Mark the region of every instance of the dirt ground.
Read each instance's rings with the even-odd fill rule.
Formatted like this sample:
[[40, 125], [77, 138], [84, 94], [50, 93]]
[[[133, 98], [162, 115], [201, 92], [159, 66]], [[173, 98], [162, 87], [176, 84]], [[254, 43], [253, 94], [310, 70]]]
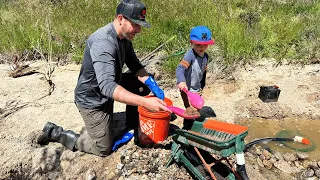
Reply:
[[[34, 74], [17, 78], [8, 77], [9, 65], [0, 63], [0, 162], [1, 166], [0, 173], [0, 179], [11, 179], [28, 177], [24, 174], [33, 174], [33, 179], [41, 179], [39, 174], [52, 173], [47, 175], [63, 179], [87, 179], [89, 170], [94, 169], [98, 177], [106, 177], [111, 180], [115, 175], [113, 170], [119, 161], [119, 153], [114, 153], [106, 158], [97, 157], [79, 152], [74, 153], [64, 149], [61, 145], [53, 143], [43, 147], [35, 144], [35, 138], [46, 122], [50, 121], [77, 132], [81, 132], [84, 124], [74, 102], [74, 90], [80, 69], [80, 65], [68, 64], [70, 65], [56, 67], [51, 78], [56, 87], [51, 95], [47, 96], [49, 88], [42, 74]], [[305, 119], [320, 120], [320, 64], [316, 64], [303, 66], [299, 65], [285, 65], [277, 66], [273, 61], [264, 60], [252, 65], [248, 65], [236, 69], [227, 78], [211, 81], [204, 90], [203, 95], [206, 107], [212, 107], [217, 119], [232, 123], [240, 119], [246, 119], [256, 117], [261, 117], [267, 119], [280, 119], [288, 117], [300, 117]], [[259, 88], [263, 85], [276, 85], [280, 87], [281, 91], [278, 103], [264, 103], [258, 98]], [[170, 98], [176, 106], [183, 107], [182, 102], [177, 89], [165, 89], [166, 96]], [[265, 177], [257, 171], [248, 167], [247, 171], [251, 179], [264, 179]], [[125, 105], [116, 103], [114, 111], [121, 115], [125, 109]], [[173, 123], [180, 127], [182, 126], [182, 119], [178, 117]]]

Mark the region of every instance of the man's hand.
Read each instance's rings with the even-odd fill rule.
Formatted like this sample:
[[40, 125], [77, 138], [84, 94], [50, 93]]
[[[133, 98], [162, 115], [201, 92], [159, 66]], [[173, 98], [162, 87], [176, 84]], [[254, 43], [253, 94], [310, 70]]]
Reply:
[[164, 100], [165, 95], [164, 94], [163, 90], [158, 86], [154, 79], [150, 76], [149, 76], [147, 80], [146, 79], [145, 83], [154, 95], [158, 97], [160, 99]]
[[186, 82], [181, 82], [177, 84], [177, 86], [182, 92], [183, 89], [187, 89], [188, 91], [188, 88], [186, 84]]
[[165, 111], [172, 112], [166, 107], [166, 103], [162, 100], [156, 97], [151, 97], [147, 98], [142, 96], [137, 95], [128, 91], [121, 86], [119, 84], [115, 89], [113, 95], [113, 99], [116, 101], [127, 104], [128, 105], [138, 106], [142, 106], [154, 112], [159, 111]]
[[152, 97], [148, 98], [144, 98], [144, 101], [143, 106], [153, 112], [161, 111], [165, 111], [172, 112], [166, 107], [166, 103], [158, 98]]

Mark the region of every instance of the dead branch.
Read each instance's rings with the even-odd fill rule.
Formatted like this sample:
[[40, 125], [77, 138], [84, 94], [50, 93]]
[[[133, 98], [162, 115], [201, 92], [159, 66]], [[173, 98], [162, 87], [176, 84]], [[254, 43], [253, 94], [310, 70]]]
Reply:
[[173, 40], [176, 36], [175, 34], [174, 36], [173, 36], [169, 39], [163, 43], [151, 52], [144, 57], [140, 59], [140, 61], [144, 61], [146, 59], [150, 56], [152, 55], [166, 44]]
[[31, 75], [32, 74], [37, 73], [36, 69], [33, 68], [28, 65], [25, 65], [21, 59], [22, 59], [21, 57], [19, 58], [16, 54], [14, 57], [13, 63], [11, 66], [10, 64], [11, 72], [9, 72], [9, 76], [15, 78], [27, 75]]
[[[149, 58], [149, 59], [153, 57], [151, 56], [155, 56], [153, 55], [166, 44], [173, 40], [176, 36], [175, 34], [174, 36], [173, 36], [169, 39], [163, 43], [151, 52], [145, 56], [139, 59], [141, 63]], [[127, 68], [126, 66], [123, 71], [124, 72], [128, 72], [129, 70], [128, 66]]]
[[11, 101], [6, 102], [6, 104], [4, 108], [0, 108], [0, 120], [10, 115], [27, 106], [28, 104], [29, 103], [24, 103], [20, 104], [20, 101], [13, 100], [9, 100]]
[[53, 67], [48, 61], [45, 65], [44, 70], [42, 73], [44, 76], [49, 85], [49, 88], [48, 95], [51, 95], [54, 90], [55, 86], [56, 85], [52, 82], [51, 78], [52, 74], [55, 69], [54, 65]]

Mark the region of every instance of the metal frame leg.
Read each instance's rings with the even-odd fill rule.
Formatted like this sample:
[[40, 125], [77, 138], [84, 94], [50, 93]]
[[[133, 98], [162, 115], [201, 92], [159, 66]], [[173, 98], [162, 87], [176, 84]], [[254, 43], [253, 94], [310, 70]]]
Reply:
[[[216, 164], [216, 162], [220, 162], [221, 160], [225, 160], [228, 164], [233, 173], [236, 177], [236, 178], [241, 180], [242, 178], [240, 176], [232, 166], [228, 159], [224, 157], [221, 158], [214, 162], [210, 164], [206, 163], [206, 162], [199, 151], [197, 147], [194, 147], [195, 150], [202, 162], [205, 166], [211, 177], [215, 180], [216, 180], [216, 178], [211, 169], [212, 166]], [[215, 159], [217, 159], [216, 157]]]

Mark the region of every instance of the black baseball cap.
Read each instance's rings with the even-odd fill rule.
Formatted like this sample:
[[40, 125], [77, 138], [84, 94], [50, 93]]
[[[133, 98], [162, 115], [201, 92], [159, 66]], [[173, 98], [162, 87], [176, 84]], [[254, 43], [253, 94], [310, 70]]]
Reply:
[[116, 12], [118, 16], [118, 14], [122, 14], [122, 15], [130, 20], [135, 23], [145, 27], [151, 27], [151, 26], [147, 21], [146, 23], [145, 17], [146, 13], [146, 9], [145, 5], [138, 0], [122, 0], [120, 4], [118, 6]]

